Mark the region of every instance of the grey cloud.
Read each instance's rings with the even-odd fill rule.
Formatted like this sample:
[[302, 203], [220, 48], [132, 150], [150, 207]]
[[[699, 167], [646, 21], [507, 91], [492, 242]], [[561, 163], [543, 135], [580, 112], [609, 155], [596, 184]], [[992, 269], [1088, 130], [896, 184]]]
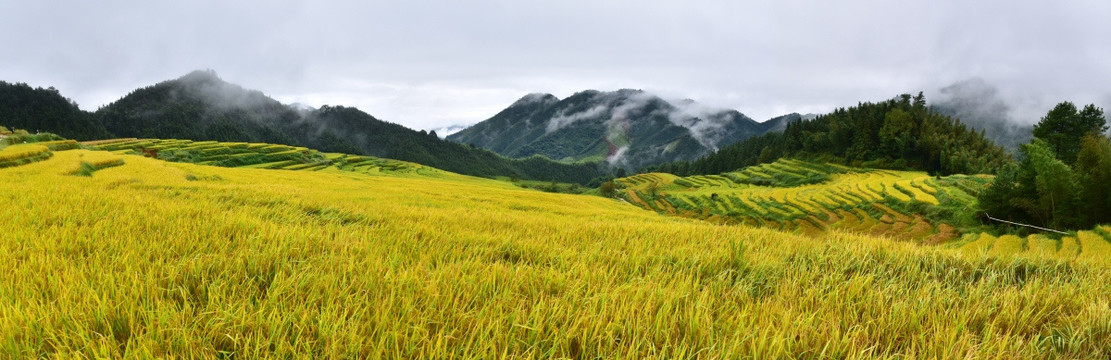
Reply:
[[[360, 1], [132, 2], [96, 1], [9, 2], [0, 8], [0, 67], [3, 80], [55, 87], [90, 110], [142, 86], [177, 77], [196, 69], [213, 68], [229, 81], [296, 103], [353, 105], [376, 116], [414, 127], [429, 129], [484, 120], [525, 92], [548, 92], [563, 97], [585, 89], [638, 88], [695, 100], [714, 107], [738, 109], [760, 121], [789, 112], [818, 113], [864, 101], [882, 100], [903, 92], [937, 89], [975, 76], [997, 86], [1013, 117], [1027, 120], [1062, 100], [1110, 104], [1111, 44], [1103, 38], [1111, 32], [1111, 1], [963, 1], [879, 2], [603, 1], [514, 2], [500, 1]], [[389, 86], [366, 87], [348, 80]]]
[[953, 108], [959, 110], [958, 115], [970, 122], [980, 123], [984, 122], [999, 123], [1011, 122], [1009, 106], [999, 97], [997, 88], [988, 84], [980, 78], [974, 78], [955, 83], [939, 90], [941, 97], [935, 101], [938, 105]]
[[547, 124], [546, 133], [551, 133], [574, 123], [580, 120], [595, 118], [603, 114], [609, 109], [608, 104], [601, 104], [587, 110], [568, 114], [565, 109], [560, 111], [559, 115], [551, 119]]
[[985, 131], [985, 135], [999, 145], [1012, 150], [1016, 150], [1020, 144], [1028, 142], [1032, 139], [1032, 124], [1026, 121], [1017, 119], [1012, 115], [1011, 106], [1001, 97], [997, 88], [978, 78], [973, 78], [949, 85], [939, 90], [940, 96], [933, 100], [932, 106], [937, 110], [945, 114], [959, 119], [964, 123], [975, 129]]
[[695, 139], [708, 148], [716, 149], [725, 135], [723, 129], [731, 122], [735, 120], [735, 115], [723, 109], [713, 108], [688, 99], [689, 100], [670, 101], [677, 108], [668, 114], [669, 119], [672, 123], [687, 128]]

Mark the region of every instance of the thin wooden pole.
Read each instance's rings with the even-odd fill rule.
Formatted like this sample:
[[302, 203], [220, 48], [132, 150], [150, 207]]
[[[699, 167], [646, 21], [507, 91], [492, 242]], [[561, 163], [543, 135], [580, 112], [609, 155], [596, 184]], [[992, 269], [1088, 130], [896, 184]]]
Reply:
[[995, 218], [990, 216], [991, 215], [984, 213], [988, 218], [995, 221], [1006, 223], [1014, 225], [1027, 227], [1037, 229], [1043, 231], [1053, 232], [1064, 235], [1068, 235], [1068, 233], [1052, 229], [1045, 228], [1027, 224], [1023, 224], [1009, 221]]

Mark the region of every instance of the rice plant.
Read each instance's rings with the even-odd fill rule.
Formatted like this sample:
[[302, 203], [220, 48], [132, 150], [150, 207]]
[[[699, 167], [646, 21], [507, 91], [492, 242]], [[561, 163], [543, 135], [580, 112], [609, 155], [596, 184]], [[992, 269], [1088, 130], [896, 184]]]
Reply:
[[[910, 244], [832, 229], [819, 238], [745, 226], [720, 226], [701, 221], [657, 214], [618, 200], [524, 190], [503, 182], [452, 175], [348, 171], [332, 168], [315, 172], [213, 167], [87, 150], [68, 150], [42, 161], [0, 170], [0, 218], [5, 220], [0, 246], [0, 357], [175, 358], [844, 358], [1105, 358], [1111, 355], [1108, 267], [1094, 261], [1000, 255]], [[125, 164], [98, 170], [89, 178], [65, 173], [81, 163], [115, 158]], [[1093, 233], [1081, 236], [1079, 246], [1094, 241]], [[731, 201], [729, 211], [744, 211]]]

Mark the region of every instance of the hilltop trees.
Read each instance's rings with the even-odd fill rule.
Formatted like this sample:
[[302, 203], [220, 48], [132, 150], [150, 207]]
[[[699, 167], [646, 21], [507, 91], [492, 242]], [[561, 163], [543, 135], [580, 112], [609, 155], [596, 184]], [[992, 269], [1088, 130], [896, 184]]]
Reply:
[[1089, 218], [1088, 223], [1102, 223], [1111, 222], [1111, 141], [1107, 137], [1096, 134], [1090, 134], [1081, 140], [1080, 149], [1075, 167], [1078, 175], [1077, 179], [1080, 186], [1080, 198], [1084, 200], [1080, 205], [1080, 212]]
[[916, 147], [916, 142], [912, 135], [915, 131], [915, 122], [910, 113], [898, 108], [890, 111], [885, 114], [883, 127], [880, 129], [879, 136], [881, 140], [881, 147], [880, 151], [887, 154], [891, 154], [899, 158], [904, 158], [911, 156]]
[[66, 138], [85, 140], [99, 139], [109, 137], [108, 131], [88, 113], [83, 111], [70, 99], [64, 97], [54, 88], [34, 88], [24, 83], [8, 83], [0, 80], [0, 121], [6, 125], [14, 128], [25, 129], [31, 132], [46, 131], [54, 133]]
[[1022, 160], [1019, 164], [1006, 167], [979, 197], [980, 207], [994, 217], [1058, 228], [1086, 228], [1101, 223], [1111, 222], [1111, 178], [1111, 141], [1103, 133], [1107, 128], [1102, 109], [1089, 105], [1079, 112], [1071, 102], [1062, 102], [1052, 109], [1035, 127], [1035, 140], [1021, 146]]
[[1046, 142], [1062, 161], [1071, 164], [1075, 162], [1079, 151], [1081, 138], [1092, 132], [1102, 133], [1108, 129], [1102, 109], [1098, 108], [1091, 104], [1078, 111], [1074, 104], [1066, 101], [1055, 106], [1039, 123], [1034, 126], [1033, 135]]

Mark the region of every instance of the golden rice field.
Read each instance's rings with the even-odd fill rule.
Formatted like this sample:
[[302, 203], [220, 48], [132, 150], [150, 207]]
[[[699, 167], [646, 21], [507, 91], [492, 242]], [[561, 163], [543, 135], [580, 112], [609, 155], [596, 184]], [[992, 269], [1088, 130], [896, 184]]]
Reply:
[[36, 144], [19, 144], [0, 148], [0, 168], [17, 166], [37, 161], [45, 160], [50, 157], [52, 153], [47, 146]]
[[[454, 175], [434, 176], [341, 170], [300, 171], [211, 167], [101, 151], [67, 150], [41, 161], [0, 170], [0, 320], [0, 358], [555, 358], [1108, 358], [1111, 354], [1111, 273], [1103, 262], [1084, 257], [1035, 256], [1032, 243], [1020, 256], [898, 242], [833, 229], [819, 237], [661, 215], [618, 200], [524, 190], [507, 183]], [[71, 175], [83, 163], [120, 163], [124, 165], [97, 169], [88, 176]], [[1081, 254], [1095, 250], [1083, 237]], [[823, 204], [817, 196], [808, 206]]]
[[984, 233], [967, 235], [957, 242], [946, 245], [955, 248], [971, 256], [982, 254], [999, 257], [1008, 256], [1040, 259], [1049, 258], [1055, 258], [1063, 260], [1080, 260], [1092, 263], [1105, 263], [1111, 265], [1111, 226], [1101, 226], [1089, 231], [1079, 231], [1074, 235], [1053, 238], [1038, 234], [1028, 236], [1024, 238], [1013, 235], [994, 236]]
[[641, 174], [616, 180], [620, 197], [643, 208], [663, 213], [729, 224], [742, 224], [815, 235], [837, 229], [933, 244], [943, 243], [960, 237], [958, 229], [948, 223], [924, 217], [919, 210], [939, 207], [939, 197], [947, 200], [947, 206], [962, 206], [974, 204], [974, 196], [987, 180], [982, 177], [958, 175], [935, 180], [921, 172], [858, 169], [832, 164], [821, 164], [796, 160], [782, 159], [773, 163], [759, 165], [720, 175], [700, 175], [680, 178], [670, 174], [653, 173]]

